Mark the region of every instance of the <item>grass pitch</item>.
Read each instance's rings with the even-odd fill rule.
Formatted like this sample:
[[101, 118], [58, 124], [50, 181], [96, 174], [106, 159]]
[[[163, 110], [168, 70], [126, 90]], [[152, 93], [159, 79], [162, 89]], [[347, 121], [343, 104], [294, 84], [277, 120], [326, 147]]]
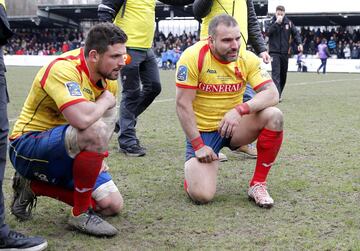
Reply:
[[[359, 166], [360, 140], [360, 74], [335, 74], [319, 75], [311, 73], [289, 73], [283, 101], [279, 106], [285, 117], [284, 142], [276, 163], [273, 167], [268, 178], [269, 191], [275, 201], [275, 206], [269, 210], [259, 208], [247, 200], [246, 190], [256, 161], [241, 159], [226, 149], [229, 161], [220, 165], [217, 193], [213, 203], [199, 206], [192, 204], [183, 191], [184, 135], [177, 119], [175, 109], [174, 71], [161, 71], [163, 91], [146, 112], [139, 117], [137, 133], [141, 141], [148, 149], [147, 156], [139, 158], [131, 158], [117, 152], [117, 142], [114, 136], [110, 146], [109, 166], [114, 179], [124, 197], [125, 208], [121, 215], [106, 219], [120, 230], [120, 235], [110, 239], [101, 239], [84, 235], [67, 229], [67, 217], [70, 212], [70, 207], [56, 200], [40, 197], [32, 220], [28, 222], [18, 222], [8, 212], [6, 218], [11, 227], [28, 234], [45, 236], [50, 244], [48, 250], [360, 250], [360, 170]], [[7, 79], [11, 102], [9, 106], [9, 117], [12, 125], [20, 111], [38, 67], [8, 67]], [[7, 210], [11, 201], [11, 177], [14, 169], [8, 164], [4, 185]]]

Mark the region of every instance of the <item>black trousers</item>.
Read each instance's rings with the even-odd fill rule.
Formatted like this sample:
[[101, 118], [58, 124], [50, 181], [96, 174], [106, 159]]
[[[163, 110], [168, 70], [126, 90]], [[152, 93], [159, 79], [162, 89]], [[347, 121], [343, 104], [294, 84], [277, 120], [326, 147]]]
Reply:
[[3, 60], [2, 48], [0, 46], [0, 190], [0, 238], [3, 238], [8, 235], [9, 229], [8, 225], [5, 222], [5, 209], [3, 192], [2, 188], [4, 176], [6, 162], [7, 146], [7, 142], [9, 127], [7, 109], [7, 105], [9, 101], [5, 76], [4, 73], [5, 70]]
[[269, 53], [272, 58], [271, 67], [272, 65], [272, 78], [278, 90], [279, 94], [280, 98], [281, 96], [285, 86], [286, 82], [288, 67], [288, 54]]
[[160, 77], [156, 59], [154, 52], [150, 49], [144, 51], [127, 48], [127, 52], [131, 57], [132, 59], [130, 64], [125, 66], [121, 71], [122, 95], [120, 110], [120, 117], [117, 125], [120, 127], [120, 133], [118, 139], [120, 147], [125, 148], [135, 144], [138, 142], [135, 129], [137, 118], [141, 113], [143, 113], [161, 91]]

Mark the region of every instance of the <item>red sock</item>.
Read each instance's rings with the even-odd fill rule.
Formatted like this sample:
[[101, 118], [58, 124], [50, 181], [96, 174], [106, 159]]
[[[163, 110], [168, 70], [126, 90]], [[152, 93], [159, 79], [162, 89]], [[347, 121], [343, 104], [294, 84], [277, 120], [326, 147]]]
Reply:
[[261, 183], [265, 182], [269, 171], [276, 158], [281, 146], [283, 137], [283, 131], [272, 131], [268, 129], [264, 128], [260, 133], [257, 142], [257, 148], [258, 154], [257, 161], [253, 177], [250, 183], [250, 187], [256, 183]]
[[87, 151], [83, 151], [78, 154], [75, 158], [73, 165], [74, 192], [74, 202], [73, 213], [75, 216], [79, 215], [84, 212], [90, 207], [92, 206], [91, 195], [97, 178], [102, 165], [102, 162], [105, 156], [103, 153], [91, 152]]
[[53, 198], [61, 201], [67, 204], [72, 206], [73, 204], [73, 191], [68, 189], [50, 184], [46, 182], [36, 180], [32, 180], [30, 184], [32, 191], [38, 196], [45, 196]]
[[[40, 196], [45, 196], [53, 198], [61, 201], [71, 206], [74, 206], [74, 191], [61, 187], [50, 184], [49, 183], [35, 180], [31, 180], [30, 186], [35, 195]], [[91, 199], [91, 204], [94, 209], [96, 208], [96, 202], [92, 197]]]

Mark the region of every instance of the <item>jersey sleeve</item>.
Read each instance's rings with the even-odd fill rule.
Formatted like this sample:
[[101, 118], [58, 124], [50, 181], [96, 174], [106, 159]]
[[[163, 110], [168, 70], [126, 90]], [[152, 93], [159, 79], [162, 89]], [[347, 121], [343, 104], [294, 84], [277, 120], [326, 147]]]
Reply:
[[193, 47], [189, 47], [188, 49], [184, 51], [179, 60], [177, 63], [176, 73], [175, 78], [176, 76], [176, 86], [180, 88], [182, 88], [197, 89], [198, 83], [199, 69], [198, 71], [197, 65], [198, 53], [195, 52]]
[[107, 86], [108, 91], [110, 91], [116, 98], [118, 95], [118, 89], [119, 85], [117, 81], [118, 80], [107, 80], [107, 84], [108, 88]]
[[266, 71], [266, 69], [261, 66], [261, 62], [260, 60], [254, 53], [246, 51], [247, 60], [247, 74], [248, 78], [247, 80], [255, 91], [256, 91], [264, 85], [272, 81], [270, 74]]
[[55, 61], [50, 64], [46, 69], [41, 80], [40, 79], [41, 86], [49, 96], [53, 99], [60, 111], [64, 110], [67, 107], [74, 104], [88, 100], [84, 96], [81, 89], [81, 74], [70, 62], [64, 61]]

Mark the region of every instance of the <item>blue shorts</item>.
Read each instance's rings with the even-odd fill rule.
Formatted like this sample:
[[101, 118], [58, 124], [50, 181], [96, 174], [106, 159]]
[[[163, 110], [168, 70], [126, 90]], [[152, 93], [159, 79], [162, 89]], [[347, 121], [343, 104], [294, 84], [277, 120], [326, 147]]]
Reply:
[[[48, 182], [54, 185], [58, 185], [70, 189], [74, 189], [73, 178], [73, 163], [74, 159], [68, 156], [65, 146], [65, 133], [68, 125], [62, 125], [46, 131], [29, 132], [10, 142], [9, 151], [10, 160], [18, 173], [30, 180], [38, 180]], [[102, 172], [98, 176], [94, 190], [101, 185], [111, 180], [110, 174], [106, 172]]]
[[[214, 132], [200, 132], [201, 137], [205, 145], [210, 146], [217, 155], [223, 147], [229, 147], [230, 149], [230, 144], [231, 138], [224, 138], [216, 131], [212, 131]], [[190, 141], [187, 138], [186, 143], [186, 161], [196, 156], [192, 146]]]

